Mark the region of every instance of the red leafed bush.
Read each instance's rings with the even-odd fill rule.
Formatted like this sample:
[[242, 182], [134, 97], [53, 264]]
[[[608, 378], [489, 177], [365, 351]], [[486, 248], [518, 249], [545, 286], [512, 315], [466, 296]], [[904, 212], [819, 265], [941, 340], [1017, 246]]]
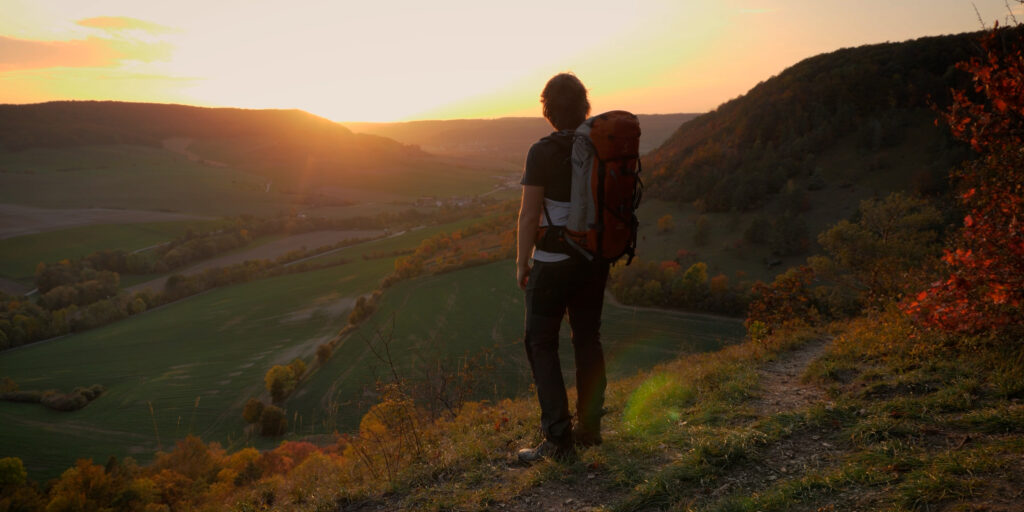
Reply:
[[949, 331], [976, 333], [1024, 325], [1024, 143], [1024, 27], [995, 28], [980, 40], [984, 55], [959, 64], [958, 68], [972, 74], [973, 90], [953, 91], [953, 105], [942, 115], [955, 136], [970, 143], [981, 156], [955, 173], [961, 203], [967, 213], [962, 228], [942, 257], [948, 268], [948, 275], [903, 304], [903, 309], [927, 325]]

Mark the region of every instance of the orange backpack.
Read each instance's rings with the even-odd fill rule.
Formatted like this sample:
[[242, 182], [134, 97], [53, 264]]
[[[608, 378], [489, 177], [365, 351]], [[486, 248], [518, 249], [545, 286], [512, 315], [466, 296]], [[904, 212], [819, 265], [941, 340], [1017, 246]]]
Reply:
[[625, 111], [611, 111], [587, 119], [575, 132], [571, 159], [572, 171], [569, 219], [565, 226], [553, 226], [549, 214], [545, 208], [549, 227], [541, 227], [538, 233], [538, 242], [554, 237], [586, 259], [614, 262], [624, 255], [628, 255], [627, 266], [635, 256], [638, 222], [635, 212], [642, 195], [642, 183], [640, 179], [639, 138], [641, 133], [637, 116]]

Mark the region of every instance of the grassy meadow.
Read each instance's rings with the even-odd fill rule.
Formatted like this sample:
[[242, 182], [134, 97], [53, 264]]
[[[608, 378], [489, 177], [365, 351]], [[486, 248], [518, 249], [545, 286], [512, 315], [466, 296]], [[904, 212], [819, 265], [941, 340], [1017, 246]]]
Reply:
[[[442, 231], [454, 231], [476, 221], [471, 219], [440, 226], [432, 226], [342, 249], [320, 258], [333, 262], [346, 261], [350, 263], [311, 272], [292, 274], [217, 289], [103, 327], [0, 353], [0, 376], [10, 376], [24, 390], [55, 389], [66, 392], [78, 386], [105, 385], [107, 393], [84, 409], [73, 413], [59, 413], [35, 404], [0, 402], [0, 454], [21, 457], [38, 478], [54, 476], [81, 456], [103, 460], [111, 454], [132, 455], [147, 461], [160, 446], [190, 433], [227, 443], [241, 442], [244, 425], [239, 415], [244, 401], [263, 392], [263, 375], [274, 364], [286, 363], [297, 356], [311, 360], [317, 345], [331, 339], [344, 324], [355, 297], [371, 292], [393, 267], [394, 255], [367, 259], [362, 256], [409, 248]], [[76, 234], [111, 233], [110, 243], [130, 241], [133, 230], [96, 226], [67, 230]], [[31, 235], [42, 240], [32, 259], [62, 252], [59, 234]], [[139, 240], [140, 247], [174, 233], [157, 228], [152, 238]], [[29, 236], [1, 241], [14, 244]]]
[[[370, 292], [392, 267], [394, 257], [363, 260], [362, 255], [410, 247], [440, 231], [451, 231], [469, 222], [426, 228], [348, 248], [326, 257], [345, 257], [352, 263], [311, 272], [276, 277], [214, 290], [101, 328], [5, 352], [0, 360], [0, 375], [10, 376], [24, 389], [68, 389], [99, 383], [107, 387], [107, 393], [81, 411], [62, 414], [37, 405], [0, 402], [2, 453], [23, 458], [34, 478], [55, 476], [80, 456], [101, 460], [112, 454], [147, 460], [157, 450], [190, 433], [236, 447], [254, 441], [259, 445], [278, 441], [246, 439], [240, 413], [245, 399], [263, 394], [263, 374], [272, 366], [300, 356], [311, 362], [317, 346], [331, 338], [344, 323], [355, 297]], [[375, 329], [393, 329], [393, 345], [399, 365], [412, 369], [415, 360], [455, 358], [492, 348], [496, 373], [478, 393], [486, 398], [518, 394], [529, 385], [521, 344], [522, 296], [510, 278], [511, 263], [505, 261], [400, 283], [386, 292], [376, 315], [344, 340], [327, 365], [312, 374], [285, 406], [298, 433], [324, 433], [355, 428], [367, 403], [362, 393], [382, 368], [366, 347]], [[743, 336], [739, 321], [694, 315], [668, 314], [608, 306], [604, 327], [610, 374], [626, 375], [682, 353], [711, 350]], [[571, 344], [563, 343], [565, 361], [571, 362]]]
[[[328, 363], [317, 371], [288, 402], [288, 409], [311, 415], [302, 419], [299, 432], [318, 432], [325, 428], [346, 431], [356, 427], [369, 398], [362, 393], [379, 377], [387, 377], [389, 369], [379, 355], [387, 343], [399, 373], [414, 378], [439, 360], [453, 364], [489, 350], [490, 357], [477, 363], [494, 365], [486, 369], [477, 368], [477, 387], [472, 393], [479, 399], [495, 399], [519, 394], [530, 386], [531, 379], [522, 344], [524, 306], [522, 293], [514, 283], [511, 260], [489, 264], [403, 282], [386, 291], [374, 315], [343, 340]], [[610, 379], [626, 376], [683, 354], [713, 350], [743, 339], [744, 329], [740, 320], [702, 315], [637, 309], [606, 304], [603, 318], [602, 335]], [[571, 342], [565, 325], [560, 350], [567, 382], [571, 385], [574, 368]]]
[[333, 336], [344, 321], [352, 297], [371, 291], [391, 264], [386, 260], [372, 260], [318, 271], [272, 278], [215, 290], [101, 328], [5, 352], [0, 360], [0, 374], [13, 378], [24, 389], [58, 389], [66, 392], [77, 386], [99, 383], [107, 387], [107, 393], [84, 409], [73, 413], [58, 413], [37, 405], [0, 402], [0, 420], [5, 455], [21, 457], [36, 477], [53, 476], [81, 456], [103, 461], [110, 454], [134, 455], [145, 461], [162, 445], [191, 433], [230, 444], [242, 437], [241, 407], [246, 399], [263, 391], [263, 375], [269, 367], [301, 356], [310, 357], [317, 345]]

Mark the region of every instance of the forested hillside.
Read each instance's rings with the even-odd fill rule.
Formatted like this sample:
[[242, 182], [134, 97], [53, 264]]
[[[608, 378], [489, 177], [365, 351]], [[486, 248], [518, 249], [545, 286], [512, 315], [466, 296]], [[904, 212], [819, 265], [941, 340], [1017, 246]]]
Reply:
[[699, 209], [712, 212], [747, 211], [765, 206], [792, 181], [797, 188], [815, 190], [831, 185], [884, 184], [884, 188], [909, 190], [929, 194], [945, 189], [948, 169], [969, 155], [965, 145], [954, 142], [945, 129], [935, 127], [931, 105], [948, 106], [951, 87], [963, 87], [969, 79], [953, 65], [971, 56], [977, 34], [961, 34], [844, 49], [806, 59], [715, 110], [681, 126], [646, 162], [652, 171], [648, 189], [655, 197], [684, 202], [698, 202]]
[[180, 139], [180, 151], [215, 165], [223, 165], [273, 178], [285, 178], [301, 170], [306, 179], [338, 179], [357, 170], [396, 170], [414, 165], [426, 156], [422, 151], [380, 136], [357, 134], [334, 122], [300, 110], [253, 110], [229, 108], [207, 108], [181, 105], [90, 101], [70, 101], [28, 105], [0, 105], [0, 147], [12, 153], [32, 149], [63, 149], [103, 145], [167, 147], [169, 140]]
[[385, 154], [412, 155], [420, 153], [384, 137], [356, 134], [334, 122], [300, 110], [256, 110], [232, 108], [207, 108], [184, 105], [101, 101], [61, 101], [30, 105], [0, 105], [0, 145], [11, 151], [37, 147], [53, 148], [101, 144], [134, 144], [160, 146], [165, 138], [172, 137], [274, 139], [283, 149], [292, 146], [316, 147], [330, 142], [333, 150], [351, 157]]

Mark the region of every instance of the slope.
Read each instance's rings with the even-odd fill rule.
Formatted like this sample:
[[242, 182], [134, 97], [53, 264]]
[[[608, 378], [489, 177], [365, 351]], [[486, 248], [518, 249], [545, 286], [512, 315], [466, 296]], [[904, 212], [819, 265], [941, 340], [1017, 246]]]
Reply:
[[[970, 56], [975, 35], [971, 33], [844, 49], [806, 59], [754, 87], [747, 93], [680, 127], [650, 158], [652, 194], [686, 203], [699, 199], [709, 211], [749, 210], [763, 205], [784, 188], [788, 180], [797, 180], [801, 186], [833, 186], [846, 182], [880, 188], [916, 188], [925, 193], [943, 189], [942, 179], [950, 166], [966, 156], [941, 129], [933, 126], [929, 104], [949, 104], [949, 87], [965, 85], [966, 75], [956, 70], [954, 64]], [[850, 145], [844, 162], [828, 159], [827, 150]], [[912, 168], [892, 162], [907, 154], [915, 155]], [[892, 175], [885, 183], [870, 183], [879, 174]], [[918, 140], [910, 140], [919, 131], [927, 132]]]
[[448, 197], [483, 194], [494, 189], [508, 169], [494, 162], [440, 158], [380, 136], [353, 133], [341, 125], [299, 110], [252, 110], [118, 102], [55, 102], [31, 105], [0, 105], [0, 202], [49, 208], [72, 207], [96, 207], [179, 211], [209, 214], [266, 213], [317, 206], [343, 206], [356, 202], [386, 202], [427, 195]]

